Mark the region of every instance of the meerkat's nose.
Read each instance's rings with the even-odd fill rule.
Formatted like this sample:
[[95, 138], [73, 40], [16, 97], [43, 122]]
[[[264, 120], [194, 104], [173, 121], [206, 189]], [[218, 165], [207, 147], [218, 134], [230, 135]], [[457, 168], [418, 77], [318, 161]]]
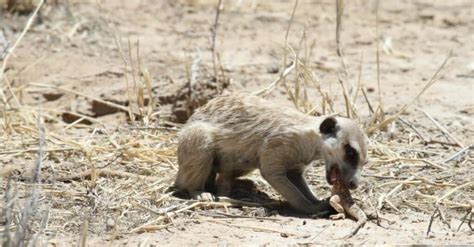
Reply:
[[353, 190], [358, 188], [358, 184], [354, 181], [353, 180], [349, 182], [349, 187], [352, 191]]

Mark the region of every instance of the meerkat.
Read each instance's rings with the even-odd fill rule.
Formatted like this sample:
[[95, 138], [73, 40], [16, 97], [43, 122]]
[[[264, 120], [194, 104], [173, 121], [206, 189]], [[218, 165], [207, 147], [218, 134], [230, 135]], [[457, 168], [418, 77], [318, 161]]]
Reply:
[[326, 180], [331, 185], [339, 183], [350, 189], [357, 189], [360, 179], [360, 172], [367, 158], [368, 138], [355, 122], [349, 119], [340, 117], [316, 117], [304, 114], [295, 109], [276, 106], [271, 102], [257, 96], [238, 93], [218, 96], [196, 111], [184, 126], [179, 135], [177, 155], [179, 167], [174, 186], [176, 190], [188, 192], [194, 200], [212, 200], [216, 198], [210, 193], [214, 187], [218, 196], [226, 196], [230, 193], [234, 179], [258, 169], [265, 180], [279, 193], [285, 198], [294, 209], [302, 213], [315, 214], [326, 211], [333, 211], [327, 200], [318, 200], [303, 177], [304, 171], [312, 161], [321, 159], [325, 161]]

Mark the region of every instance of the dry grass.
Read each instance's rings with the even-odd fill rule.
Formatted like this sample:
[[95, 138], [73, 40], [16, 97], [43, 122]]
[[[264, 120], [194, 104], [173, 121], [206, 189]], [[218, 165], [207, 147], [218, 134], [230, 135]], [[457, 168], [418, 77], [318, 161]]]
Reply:
[[[190, 220], [214, 217], [204, 214], [211, 209], [218, 213], [227, 212], [228, 207], [244, 208], [236, 214], [255, 218], [254, 211], [265, 204], [228, 199], [219, 202], [209, 203], [182, 200], [172, 196], [167, 190], [172, 183], [177, 169], [176, 156], [176, 134], [180, 127], [165, 127], [161, 120], [153, 118], [156, 109], [144, 103], [144, 95], [150, 94], [150, 75], [141, 61], [137, 43], [134, 58], [133, 45], [129, 43], [128, 50], [129, 56], [120, 48], [125, 69], [129, 72], [127, 82], [132, 104], [126, 107], [99, 99], [93, 99], [130, 114], [130, 125], [118, 126], [93, 119], [94, 125], [86, 126], [79, 123], [65, 124], [40, 106], [25, 105], [15, 97], [27, 87], [52, 87], [48, 85], [29, 84], [20, 88], [11, 88], [6, 77], [1, 77], [0, 154], [0, 160], [5, 164], [0, 179], [4, 200], [0, 204], [3, 210], [0, 221], [0, 233], [7, 245], [16, 243], [24, 237], [31, 243], [45, 237], [45, 233], [73, 238], [83, 246], [87, 243], [88, 235], [106, 234], [111, 241], [127, 233], [156, 231], [177, 225], [173, 219], [186, 217]], [[359, 89], [365, 95], [363, 87], [359, 82], [356, 88], [348, 88], [347, 76], [341, 75], [341, 94], [333, 95], [323, 90], [317, 76], [311, 68], [308, 54], [314, 45], [303, 35], [296, 50], [288, 45], [288, 38], [292, 17], [285, 38], [283, 66], [280, 76], [258, 94], [267, 94], [282, 82], [295, 106], [303, 112], [313, 115], [335, 114], [334, 97], [344, 97], [346, 104], [346, 115], [353, 118], [359, 118], [372, 136], [369, 150], [370, 160], [364, 171], [365, 185], [355, 194], [355, 198], [372, 206], [382, 215], [386, 212], [405, 213], [408, 209], [433, 214], [433, 220], [439, 217], [445, 223], [452, 217], [468, 222], [474, 204], [469, 196], [474, 193], [474, 185], [470, 171], [473, 159], [471, 145], [464, 146], [438, 122], [430, 117], [435, 126], [424, 126], [411, 122], [416, 113], [402, 118], [402, 114], [438, 79], [447, 59], [419, 95], [392, 115], [385, 115], [377, 111], [366, 117], [358, 111], [355, 102]], [[313, 183], [321, 184], [324, 169], [319, 165], [306, 174]], [[328, 196], [329, 186], [322, 184], [317, 196]], [[54, 120], [60, 127], [39, 123], [37, 119]], [[341, 47], [337, 45], [343, 71], [347, 75]], [[253, 228], [257, 231], [282, 232], [274, 229]], [[310, 98], [310, 89], [318, 95], [318, 101]], [[82, 94], [69, 89], [57, 88], [68, 93]], [[434, 133], [441, 133], [449, 137], [441, 140]], [[268, 186], [261, 186], [262, 191], [272, 191]], [[120, 47], [120, 40], [116, 34], [116, 43]], [[4, 69], [8, 59], [4, 59], [3, 64]], [[28, 234], [20, 233], [28, 228]], [[287, 68], [287, 59], [292, 62]], [[292, 16], [297, 7], [296, 1]], [[393, 128], [386, 130], [390, 124]]]

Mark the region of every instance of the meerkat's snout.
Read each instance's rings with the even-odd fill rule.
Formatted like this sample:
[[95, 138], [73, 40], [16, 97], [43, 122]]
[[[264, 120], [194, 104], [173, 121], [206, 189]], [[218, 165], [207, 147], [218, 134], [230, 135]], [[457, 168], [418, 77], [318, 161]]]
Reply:
[[330, 185], [334, 185], [337, 181], [341, 183], [351, 190], [358, 188], [360, 183], [360, 171], [365, 162], [367, 149], [367, 138], [354, 121], [344, 118], [338, 118], [328, 117], [321, 123], [320, 128], [324, 144], [325, 151], [322, 153], [326, 164], [326, 177], [327, 181]]
[[360, 173], [358, 169], [355, 174], [350, 178], [348, 186], [349, 189], [353, 190], [358, 188], [360, 183]]

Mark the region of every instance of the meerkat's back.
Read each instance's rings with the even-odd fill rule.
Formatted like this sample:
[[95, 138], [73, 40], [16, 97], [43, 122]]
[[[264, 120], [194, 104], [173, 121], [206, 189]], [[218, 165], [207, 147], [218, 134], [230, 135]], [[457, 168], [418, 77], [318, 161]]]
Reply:
[[220, 151], [228, 153], [251, 153], [257, 151], [265, 140], [267, 136], [282, 132], [289, 128], [293, 128], [297, 125], [301, 125], [311, 120], [307, 116], [297, 110], [285, 107], [279, 107], [274, 103], [256, 96], [243, 94], [231, 94], [217, 97], [201, 108], [197, 110], [189, 120], [189, 125], [198, 124], [206, 124], [209, 128], [214, 130], [211, 135], [214, 143]]
[[261, 98], [257, 96], [236, 93], [236, 94], [222, 95], [212, 100], [207, 104], [196, 111], [191, 117], [189, 122], [201, 121], [209, 123], [221, 128], [239, 131], [245, 126], [250, 128], [255, 127], [256, 129], [265, 128], [272, 129], [289, 127], [306, 123], [311, 120], [306, 115], [292, 108], [282, 107], [276, 103]]

